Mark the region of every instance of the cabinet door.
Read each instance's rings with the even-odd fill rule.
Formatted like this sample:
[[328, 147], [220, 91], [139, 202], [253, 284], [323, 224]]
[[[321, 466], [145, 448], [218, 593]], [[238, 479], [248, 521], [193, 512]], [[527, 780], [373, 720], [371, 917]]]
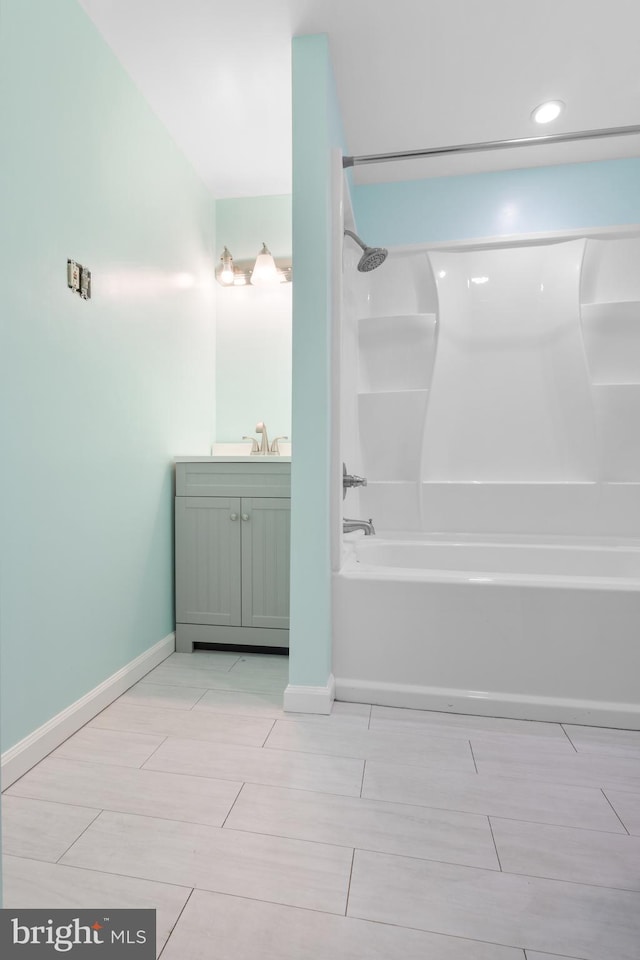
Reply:
[[238, 626], [241, 622], [240, 550], [241, 542], [240, 498], [178, 497], [176, 503], [176, 621], [180, 623]]
[[244, 626], [289, 629], [290, 507], [290, 499], [281, 498], [242, 498], [242, 622]]

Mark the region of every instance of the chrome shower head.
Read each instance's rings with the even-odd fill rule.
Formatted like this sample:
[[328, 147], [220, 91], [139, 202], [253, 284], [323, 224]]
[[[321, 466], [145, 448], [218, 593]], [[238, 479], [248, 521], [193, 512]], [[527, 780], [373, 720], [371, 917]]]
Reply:
[[352, 238], [361, 247], [364, 252], [360, 260], [357, 265], [357, 270], [361, 272], [368, 272], [374, 270], [384, 262], [388, 255], [387, 249], [379, 247], [369, 247], [365, 245], [355, 233], [349, 230], [345, 230], [344, 233]]

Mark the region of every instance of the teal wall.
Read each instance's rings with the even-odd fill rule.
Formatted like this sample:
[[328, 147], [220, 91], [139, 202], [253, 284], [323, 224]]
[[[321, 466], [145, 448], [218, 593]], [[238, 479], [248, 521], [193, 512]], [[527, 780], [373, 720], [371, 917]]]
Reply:
[[[284, 284], [274, 288], [249, 286], [226, 288], [216, 283], [216, 441], [221, 442], [238, 442], [244, 434], [254, 435], [255, 424], [261, 420], [267, 425], [269, 438], [281, 435], [291, 437], [291, 363], [292, 285]], [[292, 198], [286, 195], [216, 200], [216, 229], [219, 259], [225, 244], [236, 260], [254, 260], [264, 241], [275, 257], [292, 258]]]
[[326, 685], [331, 669], [330, 500], [331, 385], [330, 381], [331, 275], [331, 231], [333, 214], [331, 200], [331, 149], [342, 146], [343, 140], [327, 37], [323, 35], [294, 37], [292, 49], [293, 102], [293, 252], [295, 276], [293, 294], [293, 382], [292, 547], [291, 595], [290, 684], [294, 685]]
[[[2, 162], [0, 239], [3, 265], [0, 400], [2, 454], [1, 541], [2, 608], [0, 612], [3, 750], [11, 746], [173, 631], [172, 544], [172, 456], [208, 452], [214, 432], [214, 205], [208, 193], [75, 0], [1, 0], [1, 53]], [[86, 303], [66, 288], [66, 257], [88, 264], [93, 272], [94, 298]]]
[[358, 229], [369, 245], [399, 245], [583, 228], [640, 223], [640, 158], [623, 159], [522, 169], [459, 176], [354, 186], [351, 191], [355, 217]]
[[255, 258], [264, 241], [275, 257], [290, 257], [292, 250], [292, 195], [263, 196], [226, 199], [218, 199], [215, 204], [216, 216], [216, 230], [219, 248], [218, 257], [220, 257], [223, 247], [227, 246], [236, 259]]

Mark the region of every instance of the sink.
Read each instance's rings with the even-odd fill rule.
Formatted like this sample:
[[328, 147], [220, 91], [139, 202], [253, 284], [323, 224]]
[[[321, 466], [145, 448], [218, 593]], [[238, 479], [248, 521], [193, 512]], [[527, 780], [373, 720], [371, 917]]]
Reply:
[[277, 460], [285, 458], [290, 460], [291, 452], [291, 443], [286, 441], [280, 441], [281, 454], [250, 454], [251, 444], [247, 442], [229, 443], [213, 443], [211, 451], [212, 456], [246, 460], [261, 460], [270, 459]]
[[172, 458], [175, 463], [218, 462], [243, 462], [256, 464], [258, 466], [266, 462], [273, 463], [291, 463], [292, 458], [288, 455], [237, 455], [214, 454], [210, 455], [206, 455], [176, 456]]
[[178, 456], [174, 457], [174, 462], [249, 462], [259, 464], [265, 461], [291, 463], [291, 442], [280, 441], [281, 454], [250, 454], [251, 444], [247, 442], [229, 443], [214, 443], [211, 448], [211, 455]]
[[258, 454], [250, 455], [251, 444], [247, 442], [229, 443], [213, 443], [211, 450], [211, 455], [179, 456], [174, 457], [174, 462], [244, 462], [260, 464], [266, 461], [291, 463], [291, 443], [282, 441], [280, 444], [281, 454], [268, 454], [264, 455]]

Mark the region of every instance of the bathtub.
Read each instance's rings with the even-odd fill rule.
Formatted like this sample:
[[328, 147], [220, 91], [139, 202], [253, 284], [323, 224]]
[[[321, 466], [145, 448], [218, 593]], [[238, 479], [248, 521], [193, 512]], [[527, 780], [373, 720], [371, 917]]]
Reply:
[[582, 541], [503, 538], [356, 536], [345, 537], [343, 566], [333, 579], [333, 660], [337, 699], [451, 712], [611, 726], [640, 729], [640, 541]]

